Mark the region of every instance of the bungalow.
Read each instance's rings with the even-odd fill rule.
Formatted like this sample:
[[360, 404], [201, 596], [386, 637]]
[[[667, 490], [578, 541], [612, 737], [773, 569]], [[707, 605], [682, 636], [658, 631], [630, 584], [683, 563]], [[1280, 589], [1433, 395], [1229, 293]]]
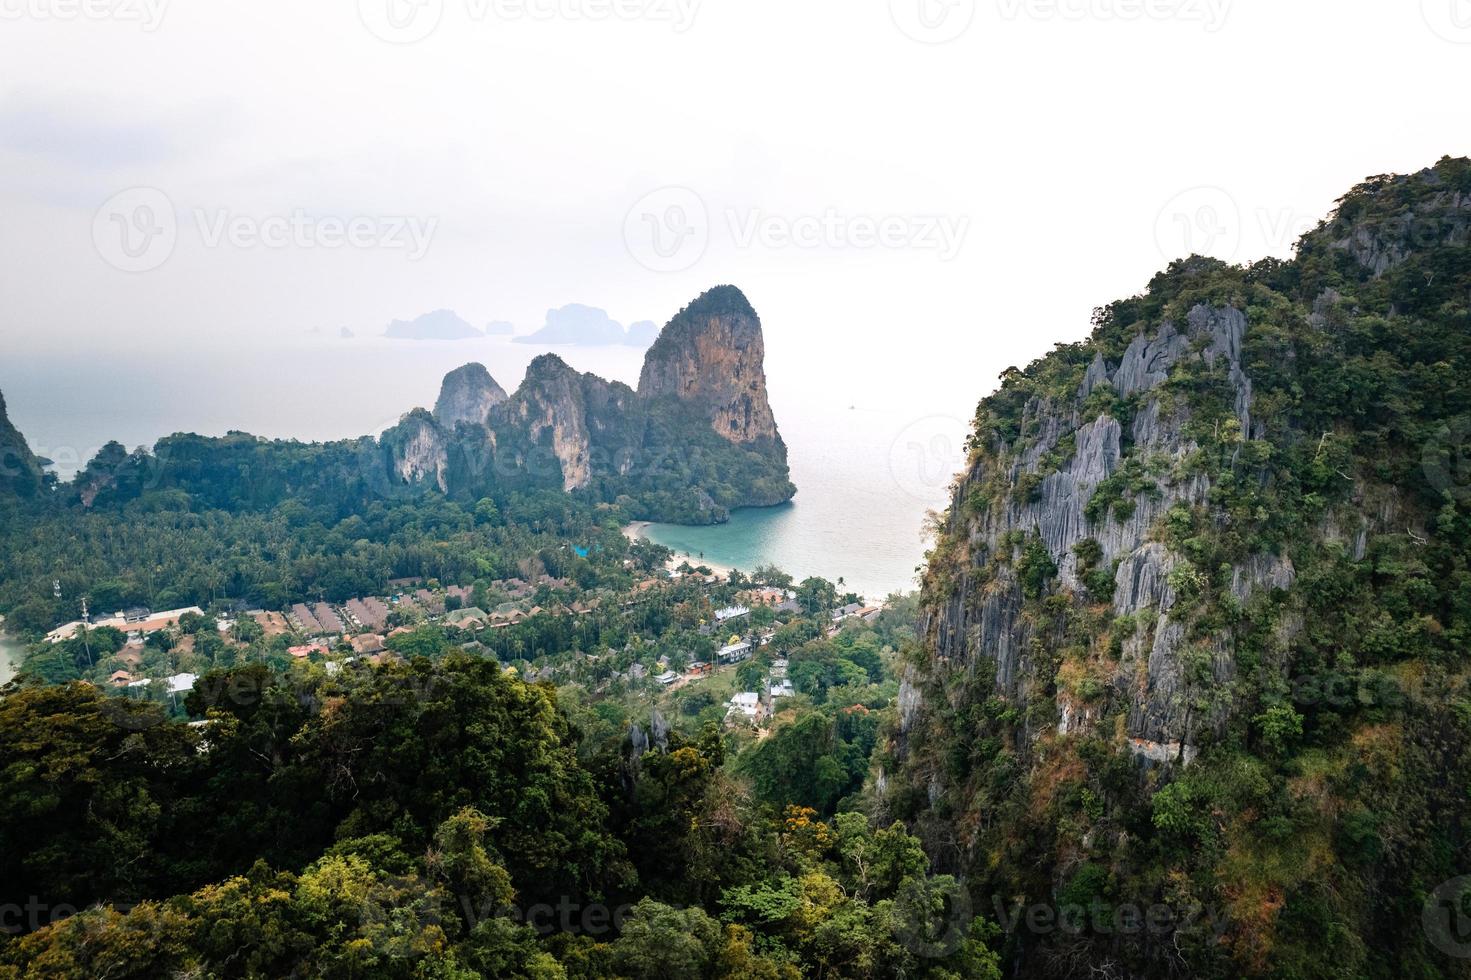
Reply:
[[356, 654], [363, 655], [380, 653], [386, 648], [383, 636], [370, 633], [352, 637], [349, 642]]
[[728, 620], [740, 618], [749, 615], [751, 611], [749, 607], [740, 605], [736, 605], [715, 611], [715, 618], [717, 622], [724, 622]]
[[444, 622], [448, 625], [466, 629], [479, 629], [484, 627], [488, 620], [487, 614], [478, 607], [469, 607], [449, 612], [444, 618]]
[[304, 645], [290, 647], [287, 652], [295, 659], [305, 659], [310, 657], [314, 653], [319, 654], [324, 656], [330, 653], [330, 649], [325, 644], [319, 643], [311, 643]]
[[759, 722], [762, 712], [759, 694], [755, 692], [743, 692], [734, 694], [728, 704], [727, 721], [744, 721], [753, 724]]
[[770, 684], [770, 695], [773, 699], [783, 697], [792, 697], [796, 693], [790, 681], [785, 679], [775, 680]]
[[631, 680], [640, 681], [647, 677], [648, 671], [644, 664], [636, 662], [629, 667], [628, 676]]
[[113, 687], [122, 688], [130, 685], [135, 679], [134, 675], [128, 671], [119, 669], [109, 676], [109, 681]]
[[669, 686], [673, 684], [678, 680], [678, 675], [672, 670], [660, 674], [655, 678], [658, 683], [663, 686]]
[[749, 659], [752, 654], [752, 648], [750, 643], [742, 641], [725, 646], [717, 652], [717, 661], [722, 664], [730, 664]]

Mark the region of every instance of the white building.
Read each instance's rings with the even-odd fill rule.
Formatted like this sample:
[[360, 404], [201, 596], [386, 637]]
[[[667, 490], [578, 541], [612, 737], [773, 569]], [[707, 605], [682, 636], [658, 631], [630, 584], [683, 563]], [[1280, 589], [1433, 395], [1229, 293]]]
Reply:
[[738, 605], [716, 610], [715, 617], [717, 622], [724, 622], [731, 619], [735, 619], [748, 615], [751, 611], [749, 607]]
[[130, 688], [145, 687], [154, 683], [162, 682], [167, 684], [167, 690], [169, 694], [183, 693], [192, 690], [197, 680], [197, 675], [190, 673], [181, 673], [161, 679], [144, 679], [132, 682], [126, 685]]
[[761, 711], [760, 698], [758, 692], [743, 692], [734, 694], [728, 706], [727, 719], [743, 719], [754, 724], [758, 719]]
[[717, 662], [724, 664], [735, 663], [750, 658], [752, 649], [749, 642], [738, 642], [726, 646], [720, 649], [717, 654]]

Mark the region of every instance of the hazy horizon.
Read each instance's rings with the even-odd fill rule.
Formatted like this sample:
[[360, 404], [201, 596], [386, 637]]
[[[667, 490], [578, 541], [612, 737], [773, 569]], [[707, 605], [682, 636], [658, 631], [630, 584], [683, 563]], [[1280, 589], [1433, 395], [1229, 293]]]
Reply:
[[[909, 370], [924, 369], [924, 349], [967, 362], [975, 380], [954, 398], [974, 404], [1002, 370], [1085, 334], [1092, 308], [1140, 290], [1167, 261], [1195, 249], [1238, 260], [1281, 255], [1355, 183], [1372, 174], [1419, 169], [1471, 145], [1446, 143], [1443, 121], [1457, 114], [1469, 32], [1435, 4], [1340, 3], [1332, 19], [1266, 0], [1163, 0], [1143, 13], [1112, 4], [894, 0], [849, 17], [760, 0], [739, 5], [655, 0], [617, 6], [428, 1], [395, 12], [374, 0], [319, 8], [229, 1], [198, 9], [156, 0], [109, 0], [72, 17], [39, 1], [8, 8], [0, 48], [8, 69], [0, 90], [0, 291], [0, 333], [12, 358], [188, 349], [201, 357], [293, 342], [309, 331], [380, 334], [388, 322], [447, 307], [477, 326], [508, 319], [526, 334], [553, 308], [573, 301], [603, 308], [620, 323], [666, 319], [710, 284], [741, 285], [766, 321], [773, 389], [800, 377], [814, 357], [864, 388], [897, 368], [871, 347], [902, 335]], [[1392, 86], [1358, 85], [1352, 97], [1320, 100], [1311, 116], [1273, 110], [1297, 89], [1343, 78], [1343, 51], [1380, 50], [1376, 73], [1413, 66], [1418, 97], [1408, 104]], [[1368, 122], [1394, 114], [1394, 139]], [[15, 386], [13, 365], [0, 371], [0, 390]]]

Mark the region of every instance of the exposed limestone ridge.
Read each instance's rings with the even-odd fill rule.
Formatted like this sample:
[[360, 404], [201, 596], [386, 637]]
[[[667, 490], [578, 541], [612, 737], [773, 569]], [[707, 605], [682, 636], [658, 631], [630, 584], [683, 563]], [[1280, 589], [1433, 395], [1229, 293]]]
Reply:
[[588, 384], [607, 384], [594, 376], [580, 374], [556, 354], [543, 354], [533, 360], [520, 387], [497, 415], [503, 426], [515, 426], [525, 430], [533, 444], [543, 444], [543, 433], [551, 432], [551, 450], [560, 468], [563, 488], [568, 491], [585, 487], [591, 478], [591, 445], [584, 388]]
[[708, 413], [714, 432], [737, 444], [780, 439], [769, 402], [764, 367], [764, 340], [760, 319], [742, 292], [734, 286], [717, 286], [699, 297], [669, 322], [646, 355], [638, 387], [639, 396], [648, 399], [670, 397], [699, 406]]
[[[739, 289], [724, 287], [707, 293], [676, 317], [663, 352], [645, 363], [646, 395], [625, 384], [578, 371], [557, 354], [544, 353], [531, 361], [519, 386], [509, 396], [480, 363], [468, 363], [445, 376], [433, 414], [417, 409], [383, 435], [367, 477], [371, 485], [404, 490], [435, 489], [466, 501], [509, 489], [587, 490], [607, 499], [623, 498], [639, 517], [707, 523], [725, 520], [734, 507], [776, 505], [795, 494], [766, 396], [760, 323]], [[688, 472], [695, 458], [703, 472], [686, 487], [672, 487], [664, 474]]]
[[392, 456], [393, 474], [400, 484], [412, 485], [430, 483], [442, 492], [448, 492], [449, 453], [444, 432], [429, 412], [421, 408], [417, 408], [403, 416], [398, 425], [384, 434], [384, 441], [389, 445]]
[[492, 408], [508, 399], [507, 393], [494, 379], [483, 364], [471, 362], [445, 375], [433, 413], [436, 420], [444, 427], [451, 430], [460, 423], [483, 425], [487, 422]]
[[[984, 657], [995, 662], [997, 692], [1020, 702], [1030, 695], [1035, 664], [1030, 663], [1032, 625], [1023, 615], [1023, 588], [1010, 564], [993, 565], [993, 556], [1011, 557], [1011, 542], [1017, 533], [1039, 537], [1057, 568], [1057, 588], [1088, 594], [1076, 548], [1086, 541], [1097, 541], [1103, 569], [1116, 561], [1114, 613], [1121, 618], [1152, 609], [1158, 620], [1126, 640], [1115, 686], [1131, 701], [1126, 735], [1137, 741], [1141, 757], [1162, 754], [1155, 746], [1178, 742], [1186, 747], [1174, 755], [1193, 757], [1187, 731], [1222, 719], [1187, 719], [1183, 696], [1185, 625], [1169, 620], [1173, 596], [1167, 583], [1178, 557], [1151, 537], [1155, 525], [1175, 504], [1203, 505], [1212, 489], [1208, 479], [1180, 464], [1199, 447], [1183, 434], [1190, 415], [1180, 400], [1163, 398], [1158, 390], [1183, 361], [1194, 358], [1223, 375], [1232, 388], [1236, 417], [1244, 433], [1252, 430], [1253, 386], [1240, 361], [1247, 319], [1240, 309], [1199, 305], [1190, 309], [1183, 325], [1167, 320], [1134, 338], [1117, 363], [1110, 364], [1099, 353], [1087, 367], [1074, 397], [1058, 400], [1034, 398], [1023, 410], [1023, 427], [1030, 439], [995, 447], [962, 478], [946, 535], [966, 542], [970, 558], [949, 588], [927, 594], [928, 637], [942, 663], [968, 664]], [[1129, 454], [1144, 460], [1151, 478], [1147, 490], [1124, 494], [1122, 514], [1089, 515], [1088, 507], [1100, 485], [1117, 474]], [[958, 503], [993, 476], [999, 467], [1012, 489], [1024, 482], [1034, 486], [1030, 493], [1010, 493], [979, 516], [966, 515]], [[1263, 555], [1233, 573], [1244, 592], [1263, 582], [1282, 588], [1292, 583], [1291, 565]], [[1105, 385], [1140, 406], [1127, 423], [1107, 414], [1081, 418], [1082, 403]], [[1059, 695], [1059, 714], [1064, 732], [1088, 726], [1091, 716]], [[1233, 662], [1223, 647], [1212, 656], [1212, 669], [1221, 681], [1229, 680]]]
[[1447, 178], [1456, 165], [1465, 163], [1446, 158], [1434, 167], [1412, 174], [1374, 177], [1360, 185], [1341, 201], [1336, 212], [1303, 240], [1304, 251], [1325, 248], [1349, 255], [1368, 275], [1379, 279], [1419, 254], [1433, 249], [1471, 245], [1471, 194], [1462, 187], [1451, 186]]

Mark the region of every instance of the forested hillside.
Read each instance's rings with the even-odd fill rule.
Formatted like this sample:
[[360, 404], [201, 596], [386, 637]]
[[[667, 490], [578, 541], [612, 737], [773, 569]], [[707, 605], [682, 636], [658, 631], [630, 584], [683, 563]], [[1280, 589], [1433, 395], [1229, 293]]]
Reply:
[[1471, 161], [1450, 158], [1415, 176], [1375, 178], [1354, 189], [1290, 260], [1234, 267], [1200, 257], [1174, 263], [1141, 295], [1098, 310], [1091, 337], [1003, 375], [1001, 390], [979, 403], [969, 456], [924, 575], [925, 635], [900, 694], [900, 717], [874, 798], [878, 814], [908, 820], [941, 870], [966, 877], [972, 894], [1008, 924], [1002, 968], [1013, 976], [1424, 977], [1466, 975], [1469, 951], [1453, 927], [1471, 863], [1471, 695], [1471, 480], [1464, 465], [1471, 407]]

